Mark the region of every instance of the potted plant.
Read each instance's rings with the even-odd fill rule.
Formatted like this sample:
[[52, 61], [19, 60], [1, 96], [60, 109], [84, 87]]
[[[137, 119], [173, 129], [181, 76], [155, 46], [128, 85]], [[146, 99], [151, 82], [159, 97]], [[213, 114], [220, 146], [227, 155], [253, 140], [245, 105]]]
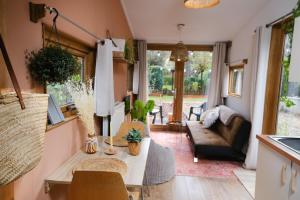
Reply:
[[141, 101], [140, 100], [136, 100], [133, 107], [131, 111], [131, 116], [133, 120], [137, 120], [146, 123], [147, 121], [147, 114], [153, 110], [155, 104], [153, 100], [148, 100], [146, 104], [145, 104]]
[[129, 131], [127, 136], [125, 137], [128, 142], [128, 146], [129, 152], [131, 155], [136, 156], [139, 154], [140, 150], [140, 144], [142, 140], [142, 137], [140, 131], [136, 130], [137, 129], [133, 129]]
[[36, 81], [43, 85], [47, 83], [50, 84], [63, 83], [70, 79], [74, 75], [80, 70], [80, 66], [78, 60], [69, 52], [61, 47], [57, 45], [51, 45], [46, 47], [42, 48], [37, 52], [32, 51], [32, 52], [26, 54], [27, 65], [32, 76]]

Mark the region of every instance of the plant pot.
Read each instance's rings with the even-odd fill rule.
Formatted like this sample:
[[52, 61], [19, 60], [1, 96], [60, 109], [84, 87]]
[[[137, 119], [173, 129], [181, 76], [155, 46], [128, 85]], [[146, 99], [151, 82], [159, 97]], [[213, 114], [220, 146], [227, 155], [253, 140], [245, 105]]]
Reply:
[[137, 156], [140, 152], [140, 148], [141, 144], [137, 142], [128, 142], [129, 155], [130, 154], [134, 156]]

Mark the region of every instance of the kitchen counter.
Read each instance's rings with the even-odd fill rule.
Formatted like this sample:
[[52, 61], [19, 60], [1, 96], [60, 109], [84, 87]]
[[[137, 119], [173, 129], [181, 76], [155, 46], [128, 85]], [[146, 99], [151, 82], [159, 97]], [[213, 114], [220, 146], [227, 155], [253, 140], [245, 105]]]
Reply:
[[300, 154], [299, 154], [292, 150], [286, 147], [270, 138], [269, 137], [268, 135], [258, 135], [256, 136], [258, 140], [267, 146], [281, 155], [294, 162], [299, 165], [300, 165]]

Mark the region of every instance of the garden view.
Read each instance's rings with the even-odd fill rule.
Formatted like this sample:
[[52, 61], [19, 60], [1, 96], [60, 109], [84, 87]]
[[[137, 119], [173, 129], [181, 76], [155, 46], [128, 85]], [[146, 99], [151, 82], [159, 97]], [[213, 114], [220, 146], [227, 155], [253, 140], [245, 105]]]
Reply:
[[[159, 124], [168, 122], [168, 116], [172, 114], [173, 110], [174, 81], [175, 73], [175, 62], [171, 61], [170, 60], [171, 51], [153, 51], [147, 50], [148, 76], [149, 98], [155, 101], [157, 111], [161, 108], [163, 120], [160, 119], [160, 112], [157, 116], [155, 123]], [[184, 86], [183, 109], [183, 120], [188, 118], [191, 105], [192, 106], [198, 106], [207, 101], [207, 93], [210, 80], [211, 67], [212, 63], [212, 53], [203, 51], [194, 51], [189, 53], [189, 61], [185, 62], [184, 73]], [[194, 120], [196, 116], [192, 116], [192, 120]]]

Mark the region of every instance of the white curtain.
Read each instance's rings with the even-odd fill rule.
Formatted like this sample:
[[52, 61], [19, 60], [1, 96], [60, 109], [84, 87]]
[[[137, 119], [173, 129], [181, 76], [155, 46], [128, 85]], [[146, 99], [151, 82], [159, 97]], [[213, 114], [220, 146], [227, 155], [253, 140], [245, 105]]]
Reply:
[[138, 99], [143, 101], [146, 102], [148, 97], [148, 80], [147, 60], [146, 56], [147, 52], [147, 45], [146, 41], [142, 40], [140, 41], [138, 41], [138, 46], [139, 64], [139, 78], [138, 95]]
[[138, 94], [139, 88], [139, 61], [135, 62], [134, 66], [133, 81], [133, 94]]
[[264, 103], [265, 97], [265, 93], [267, 74], [268, 63], [270, 43], [271, 37], [271, 29], [264, 28], [258, 27], [255, 32], [253, 39], [253, 46], [251, 62], [252, 74], [251, 85], [250, 108], [250, 114], [252, 123], [252, 127], [247, 154], [244, 166], [248, 169], [256, 169], [258, 148], [258, 142], [256, 138], [256, 134], [261, 134], [263, 117]]
[[226, 48], [226, 43], [220, 42], [221, 43], [216, 43], [213, 50], [213, 61], [211, 75], [210, 85], [208, 93], [208, 108], [212, 108], [218, 105], [222, 104], [223, 86], [223, 76], [225, 69]]
[[108, 39], [106, 39], [104, 43], [105, 44], [98, 43], [97, 52], [96, 66], [95, 77], [94, 92], [95, 90], [96, 114], [98, 116], [104, 116], [113, 115], [114, 109], [114, 90], [113, 67], [113, 62], [112, 45], [112, 41]]

